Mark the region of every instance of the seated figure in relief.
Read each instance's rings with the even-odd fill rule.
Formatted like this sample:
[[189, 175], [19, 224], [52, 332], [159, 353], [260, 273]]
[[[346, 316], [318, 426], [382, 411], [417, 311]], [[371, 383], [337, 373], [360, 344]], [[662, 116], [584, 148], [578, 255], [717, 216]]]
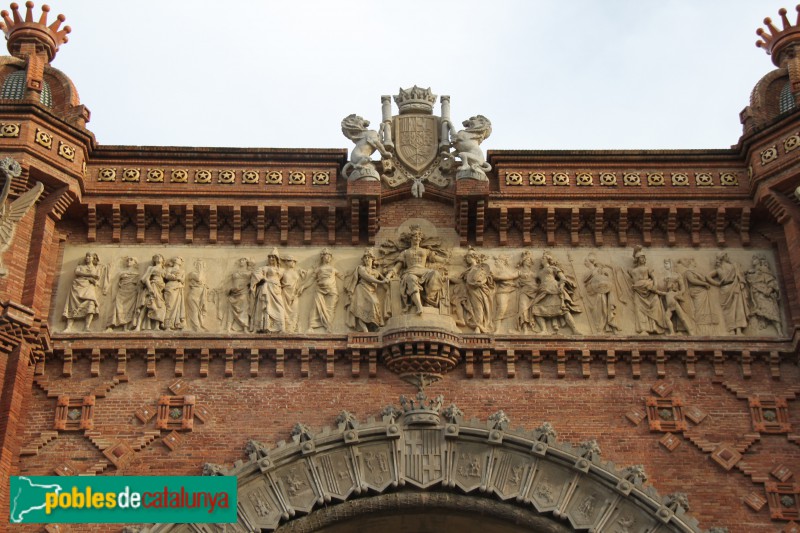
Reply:
[[401, 236], [399, 243], [389, 241], [381, 245], [383, 263], [389, 265], [388, 279], [396, 278], [400, 280], [401, 292], [401, 299], [406, 310], [421, 315], [424, 307], [447, 308], [448, 300], [447, 288], [443, 281], [447, 277], [439, 270], [446, 265], [449, 254], [442, 249], [438, 239], [426, 238], [419, 226], [413, 225], [409, 231]]

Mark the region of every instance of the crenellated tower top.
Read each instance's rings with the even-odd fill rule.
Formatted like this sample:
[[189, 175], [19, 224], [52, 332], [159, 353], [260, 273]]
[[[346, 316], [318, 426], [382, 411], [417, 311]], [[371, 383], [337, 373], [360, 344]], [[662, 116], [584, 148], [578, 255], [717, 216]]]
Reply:
[[67, 34], [72, 30], [69, 26], [60, 27], [65, 19], [65, 15], [59, 14], [54, 22], [48, 26], [47, 21], [50, 9], [49, 5], [42, 5], [42, 13], [36, 20], [33, 11], [34, 4], [31, 0], [25, 3], [26, 11], [24, 19], [20, 13], [18, 4], [14, 3], [9, 5], [13, 13], [3, 10], [0, 15], [4, 21], [0, 25], [6, 36], [8, 50], [13, 56], [18, 57], [25, 55], [23, 51], [25, 44], [33, 44], [38, 52], [43, 52], [47, 54], [48, 62], [53, 60], [61, 44], [68, 42]]

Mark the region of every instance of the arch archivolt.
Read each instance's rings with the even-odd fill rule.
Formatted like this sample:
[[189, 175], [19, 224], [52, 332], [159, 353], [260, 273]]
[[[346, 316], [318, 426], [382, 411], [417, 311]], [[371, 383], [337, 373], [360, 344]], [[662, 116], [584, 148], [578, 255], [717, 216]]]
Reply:
[[647, 482], [641, 465], [618, 469], [613, 463], [601, 461], [599, 447], [594, 440], [575, 445], [559, 442], [552, 426], [546, 423], [533, 431], [511, 430], [508, 417], [501, 410], [486, 421], [466, 420], [457, 406], [442, 407], [442, 397], [430, 400], [421, 395], [415, 400], [401, 399], [401, 408], [386, 407], [379, 417], [360, 422], [346, 410], [339, 415], [336, 426], [315, 433], [302, 424], [295, 425], [291, 440], [271, 449], [256, 441], [247, 442], [248, 461], [237, 461], [230, 469], [208, 463], [203, 470], [205, 475], [232, 475], [238, 478], [238, 524], [222, 526], [207, 524], [156, 525], [149, 532], [270, 531], [323, 508], [330, 514], [331, 505], [346, 502], [351, 506], [361, 498], [410, 492], [461, 494], [508, 505], [551, 520], [555, 531], [575, 529], [599, 532], [699, 532], [697, 521], [685, 513], [688, 507], [685, 495], [678, 493], [661, 498]]

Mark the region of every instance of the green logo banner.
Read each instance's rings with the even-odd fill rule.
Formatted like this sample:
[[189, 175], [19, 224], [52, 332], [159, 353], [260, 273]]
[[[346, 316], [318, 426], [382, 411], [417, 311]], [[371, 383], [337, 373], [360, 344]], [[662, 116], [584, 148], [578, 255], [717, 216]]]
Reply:
[[237, 521], [237, 478], [232, 476], [105, 476], [94, 477], [73, 476], [15, 476], [10, 478], [10, 523], [232, 523]]

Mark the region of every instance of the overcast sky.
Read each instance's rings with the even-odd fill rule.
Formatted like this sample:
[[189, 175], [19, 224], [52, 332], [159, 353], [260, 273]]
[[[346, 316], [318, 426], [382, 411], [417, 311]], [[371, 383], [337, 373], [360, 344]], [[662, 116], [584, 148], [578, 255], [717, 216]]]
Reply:
[[481, 113], [493, 122], [493, 135], [482, 145], [488, 149], [725, 148], [736, 143], [741, 133], [739, 113], [749, 102], [750, 90], [761, 77], [774, 68], [764, 50], [755, 47], [756, 31], [766, 15], [778, 20], [779, 1], [751, 0], [530, 0], [262, 1], [181, 1], [91, 2], [84, 0], [49, 0], [52, 15], [63, 13], [72, 29], [69, 42], [62, 46], [53, 64], [71, 77], [92, 116], [89, 126], [100, 144], [202, 146], [349, 148], [353, 145], [340, 132], [340, 120], [353, 112], [379, 125], [381, 114], [380, 96], [416, 84], [450, 96], [454, 121]]

